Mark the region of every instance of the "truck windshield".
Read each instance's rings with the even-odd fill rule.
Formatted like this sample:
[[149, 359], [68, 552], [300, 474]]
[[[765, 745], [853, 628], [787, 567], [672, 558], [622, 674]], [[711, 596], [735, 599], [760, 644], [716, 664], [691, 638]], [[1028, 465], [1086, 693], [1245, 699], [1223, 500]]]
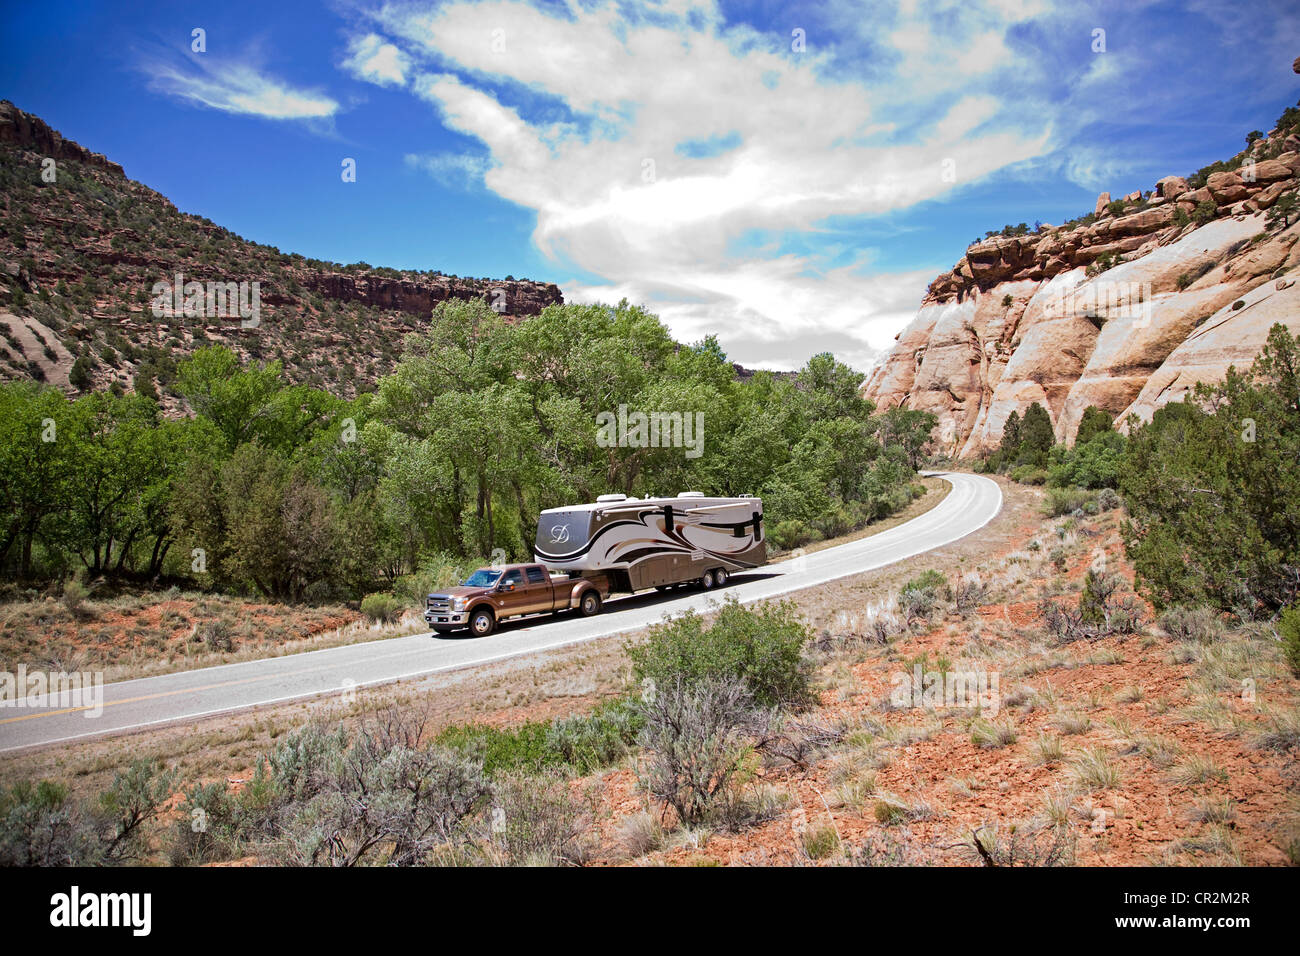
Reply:
[[463, 582], [463, 585], [469, 587], [490, 587], [495, 585], [502, 572], [489, 569], [478, 569], [470, 577]]

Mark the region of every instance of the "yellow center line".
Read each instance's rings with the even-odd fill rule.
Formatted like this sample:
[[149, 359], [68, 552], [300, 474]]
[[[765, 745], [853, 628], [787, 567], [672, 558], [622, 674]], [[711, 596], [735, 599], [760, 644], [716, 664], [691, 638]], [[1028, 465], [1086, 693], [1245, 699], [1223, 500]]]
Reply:
[[[103, 707], [132, 703], [184, 694], [197, 693], [209, 690], [266, 680], [278, 677], [291, 677], [302, 671], [288, 674], [276, 674], [259, 676], [217, 683], [191, 688], [168, 691], [111, 701], [102, 702]], [[14, 717], [0, 719], [0, 725], [44, 717], [62, 715], [96, 709], [92, 706], [82, 706], [50, 711], [46, 711]]]

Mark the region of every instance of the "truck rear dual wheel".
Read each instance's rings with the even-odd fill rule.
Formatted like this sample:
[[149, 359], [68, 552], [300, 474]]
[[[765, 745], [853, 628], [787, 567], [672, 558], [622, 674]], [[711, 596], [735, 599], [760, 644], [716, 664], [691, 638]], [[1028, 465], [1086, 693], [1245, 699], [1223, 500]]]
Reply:
[[580, 613], [584, 616], [589, 617], [599, 613], [601, 606], [601, 599], [599, 594], [593, 590], [589, 590], [581, 596], [579, 607]]

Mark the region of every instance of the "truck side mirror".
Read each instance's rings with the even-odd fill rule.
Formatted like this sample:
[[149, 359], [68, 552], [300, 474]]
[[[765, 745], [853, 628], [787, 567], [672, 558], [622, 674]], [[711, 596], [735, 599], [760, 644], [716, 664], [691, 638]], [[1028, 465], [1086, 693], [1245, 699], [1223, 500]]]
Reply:
[[499, 590], [501, 590], [509, 592], [514, 590], [515, 586], [513, 582], [505, 582], [500, 586]]

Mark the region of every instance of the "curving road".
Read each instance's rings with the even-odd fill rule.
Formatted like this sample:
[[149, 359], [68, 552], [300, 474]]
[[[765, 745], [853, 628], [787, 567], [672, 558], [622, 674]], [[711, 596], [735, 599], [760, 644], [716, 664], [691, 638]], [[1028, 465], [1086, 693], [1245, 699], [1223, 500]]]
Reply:
[[[484, 638], [422, 634], [201, 669], [104, 685], [100, 711], [32, 698], [21, 708], [0, 708], [0, 752], [58, 744], [87, 737], [193, 720], [217, 714], [339, 692], [480, 664], [634, 630], [690, 608], [704, 610], [719, 594], [690, 591], [679, 598], [654, 592], [609, 600], [598, 617], [528, 618], [505, 622], [494, 635]], [[775, 564], [753, 573], [734, 576], [724, 593], [746, 603], [771, 598], [846, 576], [873, 570], [958, 540], [986, 525], [1001, 510], [1002, 496], [998, 485], [988, 478], [964, 473], [936, 473], [953, 486], [945, 500], [917, 518], [872, 536]]]

